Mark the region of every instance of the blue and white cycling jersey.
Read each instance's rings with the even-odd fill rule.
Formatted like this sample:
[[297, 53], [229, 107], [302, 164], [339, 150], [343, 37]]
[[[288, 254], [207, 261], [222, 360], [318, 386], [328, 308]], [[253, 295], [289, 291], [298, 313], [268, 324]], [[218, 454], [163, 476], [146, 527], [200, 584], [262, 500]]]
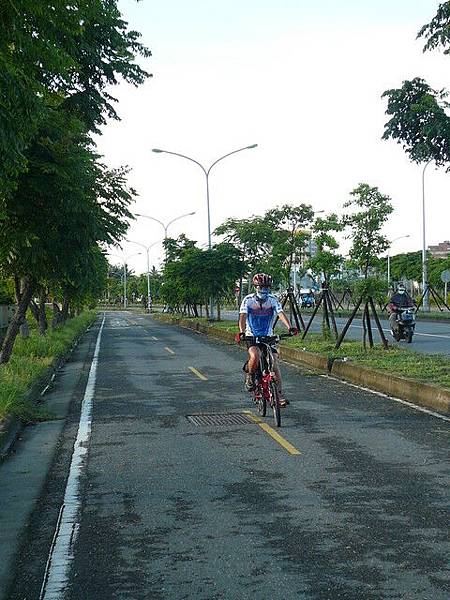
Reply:
[[245, 336], [269, 336], [273, 335], [273, 324], [276, 316], [284, 310], [278, 300], [273, 294], [269, 294], [266, 300], [261, 300], [254, 294], [250, 294], [243, 299], [239, 313], [247, 315]]

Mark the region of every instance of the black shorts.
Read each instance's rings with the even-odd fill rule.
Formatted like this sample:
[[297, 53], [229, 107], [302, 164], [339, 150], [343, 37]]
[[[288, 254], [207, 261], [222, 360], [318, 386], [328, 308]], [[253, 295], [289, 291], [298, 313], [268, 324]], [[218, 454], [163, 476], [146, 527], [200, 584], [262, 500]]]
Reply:
[[[248, 349], [252, 347], [257, 347], [261, 350], [263, 346], [264, 345], [255, 343], [255, 341], [250, 341], [246, 340], [247, 348]], [[270, 346], [272, 351], [274, 354], [278, 354], [278, 352], [277, 348], [275, 344], [273, 344]]]

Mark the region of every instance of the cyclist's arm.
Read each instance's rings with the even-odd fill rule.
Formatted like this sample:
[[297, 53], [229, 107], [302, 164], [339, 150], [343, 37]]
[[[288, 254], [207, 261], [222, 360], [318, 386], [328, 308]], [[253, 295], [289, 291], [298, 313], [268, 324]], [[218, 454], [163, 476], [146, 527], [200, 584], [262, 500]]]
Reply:
[[244, 333], [246, 329], [246, 325], [247, 317], [246, 313], [240, 313], [239, 316], [239, 331], [242, 333]]
[[285, 325], [288, 330], [291, 328], [291, 325], [284, 312], [281, 312], [277, 314], [281, 322]]

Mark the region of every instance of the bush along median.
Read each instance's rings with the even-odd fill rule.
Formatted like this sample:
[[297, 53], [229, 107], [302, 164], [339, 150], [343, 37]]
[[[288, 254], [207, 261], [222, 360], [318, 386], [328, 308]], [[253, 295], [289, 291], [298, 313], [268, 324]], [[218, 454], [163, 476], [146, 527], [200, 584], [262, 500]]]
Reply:
[[0, 427], [7, 419], [16, 418], [23, 422], [31, 422], [53, 418], [44, 405], [36, 403], [34, 389], [41, 384], [57, 364], [67, 356], [74, 343], [86, 330], [96, 317], [96, 311], [91, 310], [69, 320], [63, 325], [54, 330], [49, 330], [45, 336], [40, 335], [36, 329], [31, 329], [29, 338], [23, 339], [17, 339], [10, 362], [0, 365]]
[[[318, 334], [309, 334], [305, 340], [298, 336], [285, 340], [281, 345], [281, 357], [288, 362], [304, 365], [326, 372], [350, 382], [445, 413], [450, 413], [450, 359], [444, 355], [418, 353], [398, 347], [391, 347], [386, 351], [380, 344], [364, 351], [360, 341], [345, 341], [339, 350], [334, 350], [334, 342], [325, 340]], [[210, 322], [205, 319], [183, 318], [178, 316], [155, 314], [156, 319], [178, 324], [231, 342], [239, 328], [231, 321]]]

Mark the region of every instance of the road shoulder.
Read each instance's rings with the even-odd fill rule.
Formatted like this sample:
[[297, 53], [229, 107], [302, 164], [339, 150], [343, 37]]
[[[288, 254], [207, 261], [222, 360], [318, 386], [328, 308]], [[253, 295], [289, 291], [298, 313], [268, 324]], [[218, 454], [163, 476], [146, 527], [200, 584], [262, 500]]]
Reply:
[[44, 490], [48, 474], [60, 443], [60, 439], [69, 415], [79, 410], [79, 403], [86, 381], [90, 359], [93, 351], [98, 327], [97, 322], [82, 338], [71, 357], [59, 371], [52, 387], [46, 395], [46, 405], [56, 416], [55, 420], [43, 422], [25, 427], [19, 435], [10, 454], [0, 465], [0, 529], [3, 533], [0, 548], [0, 599], [7, 598], [7, 591], [14, 578], [15, 562], [25, 539], [31, 516]]

